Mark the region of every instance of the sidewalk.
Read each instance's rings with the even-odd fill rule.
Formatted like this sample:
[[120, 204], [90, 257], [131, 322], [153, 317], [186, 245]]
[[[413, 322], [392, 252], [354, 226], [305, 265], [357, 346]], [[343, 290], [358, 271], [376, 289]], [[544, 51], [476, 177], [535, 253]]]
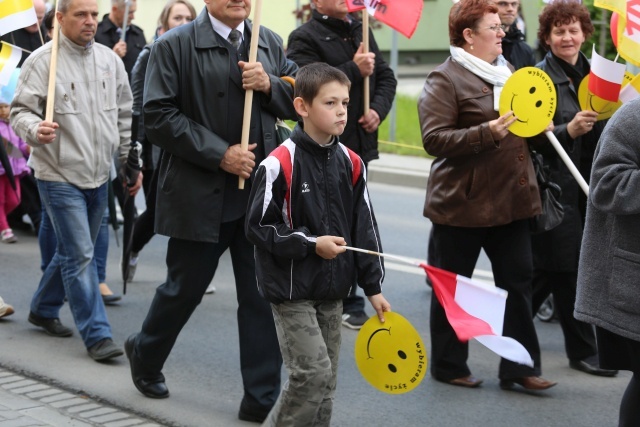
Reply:
[[131, 413], [124, 412], [116, 408], [99, 402], [79, 393], [74, 394], [5, 369], [0, 368], [0, 427], [60, 426], [81, 427], [101, 426], [108, 427], [159, 427], [161, 425]]
[[369, 163], [368, 170], [368, 181], [374, 183], [381, 183], [400, 186], [417, 188], [426, 190], [428, 176], [431, 167], [432, 159], [419, 157], [399, 155], [386, 153], [380, 153], [380, 158]]

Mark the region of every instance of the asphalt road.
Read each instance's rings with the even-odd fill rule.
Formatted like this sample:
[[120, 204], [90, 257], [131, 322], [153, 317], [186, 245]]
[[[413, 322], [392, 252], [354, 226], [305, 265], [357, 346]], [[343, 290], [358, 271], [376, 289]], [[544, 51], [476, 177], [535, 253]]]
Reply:
[[[180, 336], [164, 370], [172, 396], [165, 400], [152, 400], [141, 395], [132, 384], [126, 359], [120, 358], [111, 364], [98, 364], [89, 358], [77, 333], [72, 338], [51, 338], [27, 322], [30, 298], [40, 278], [38, 249], [35, 237], [18, 232], [20, 243], [13, 245], [0, 245], [0, 295], [16, 307], [16, 314], [0, 321], [0, 365], [88, 395], [126, 410], [138, 413], [167, 425], [186, 426], [235, 426], [252, 425], [237, 420], [237, 410], [242, 394], [239, 370], [235, 293], [229, 257], [225, 256], [215, 277], [216, 293], [205, 297]], [[625, 372], [614, 378], [598, 378], [568, 369], [559, 324], [536, 322], [542, 349], [544, 377], [560, 382], [555, 388], [542, 393], [508, 392], [498, 388], [497, 370], [499, 358], [475, 342], [471, 343], [470, 364], [473, 374], [486, 380], [481, 388], [470, 390], [437, 383], [428, 376], [414, 391], [403, 395], [387, 395], [372, 388], [357, 371], [353, 356], [356, 332], [344, 328], [336, 398], [332, 426], [487, 426], [604, 427], [616, 425], [619, 402], [631, 374]], [[385, 252], [417, 258], [425, 258], [429, 222], [421, 216], [424, 190], [372, 183], [370, 189]], [[166, 238], [156, 236], [143, 252], [137, 274], [121, 304], [107, 309], [116, 343], [122, 344], [129, 334], [138, 331], [147, 311], [156, 286], [163, 281]], [[431, 295], [421, 270], [388, 261], [384, 292], [393, 309], [407, 318], [418, 330], [425, 344], [429, 349], [428, 311]], [[119, 290], [119, 252], [112, 234], [108, 265], [108, 281], [114, 290]], [[60, 315], [64, 324], [73, 325], [69, 310], [65, 306]], [[484, 257], [479, 263], [479, 270], [489, 269]]]

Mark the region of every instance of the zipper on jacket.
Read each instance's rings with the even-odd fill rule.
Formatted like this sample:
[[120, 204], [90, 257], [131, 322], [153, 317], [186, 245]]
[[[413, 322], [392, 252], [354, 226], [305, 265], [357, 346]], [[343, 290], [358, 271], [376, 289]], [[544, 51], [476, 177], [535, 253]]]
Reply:
[[[327, 227], [326, 234], [329, 235], [331, 230], [330, 229], [330, 222], [331, 218], [329, 212], [330, 203], [329, 190], [328, 175], [327, 171], [328, 169], [328, 165], [331, 159], [331, 148], [327, 148], [327, 155], [326, 159], [323, 163], [323, 172], [325, 192], [324, 197], [325, 202], [326, 200], [325, 211], [325, 215]], [[331, 293], [333, 291], [334, 277], [334, 273], [335, 259], [329, 261], [330, 263], [330, 268], [329, 289]]]

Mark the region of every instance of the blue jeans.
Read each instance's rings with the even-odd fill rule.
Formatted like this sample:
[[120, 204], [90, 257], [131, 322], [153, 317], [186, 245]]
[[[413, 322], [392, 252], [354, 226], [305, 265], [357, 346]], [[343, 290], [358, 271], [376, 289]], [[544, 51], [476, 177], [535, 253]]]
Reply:
[[54, 231], [57, 242], [55, 253], [48, 264], [31, 303], [31, 312], [45, 318], [58, 318], [66, 294], [74, 320], [87, 349], [106, 337], [111, 339], [111, 330], [98, 288], [98, 275], [93, 259], [95, 243], [107, 204], [107, 185], [104, 184], [97, 188], [84, 190], [68, 183], [37, 180], [38, 188], [42, 202]]
[[109, 245], [109, 231], [108, 227], [109, 213], [108, 206], [102, 218], [100, 228], [97, 239], [95, 243], [94, 262], [95, 260], [99, 282], [100, 283], [106, 282], [106, 268]]
[[[45, 208], [43, 207], [41, 218], [41, 222], [38, 237], [41, 254], [41, 270], [44, 272], [54, 256], [57, 244], [57, 241], [54, 230]], [[109, 212], [107, 208], [102, 219], [99, 233], [95, 245], [95, 255], [94, 260], [96, 264], [99, 281], [100, 284], [106, 281], [106, 267], [109, 244], [108, 228]], [[58, 280], [63, 280], [59, 276]]]

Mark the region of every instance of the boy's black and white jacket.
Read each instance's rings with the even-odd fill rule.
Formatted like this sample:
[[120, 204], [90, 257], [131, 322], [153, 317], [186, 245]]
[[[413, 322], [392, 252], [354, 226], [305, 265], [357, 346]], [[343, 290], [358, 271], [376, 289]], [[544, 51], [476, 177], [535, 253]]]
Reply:
[[329, 146], [322, 147], [310, 138], [298, 124], [288, 140], [270, 154], [259, 166], [252, 186], [245, 226], [248, 239], [255, 245], [256, 271], [259, 290], [266, 299], [273, 303], [306, 299], [317, 300], [343, 299], [348, 295], [350, 288], [358, 283], [368, 297], [380, 293], [384, 274], [383, 258], [349, 250], [328, 261], [316, 254], [316, 237], [325, 235], [342, 236], [350, 246], [378, 252], [382, 251], [377, 225], [366, 185], [366, 172], [360, 157], [337, 140]]

